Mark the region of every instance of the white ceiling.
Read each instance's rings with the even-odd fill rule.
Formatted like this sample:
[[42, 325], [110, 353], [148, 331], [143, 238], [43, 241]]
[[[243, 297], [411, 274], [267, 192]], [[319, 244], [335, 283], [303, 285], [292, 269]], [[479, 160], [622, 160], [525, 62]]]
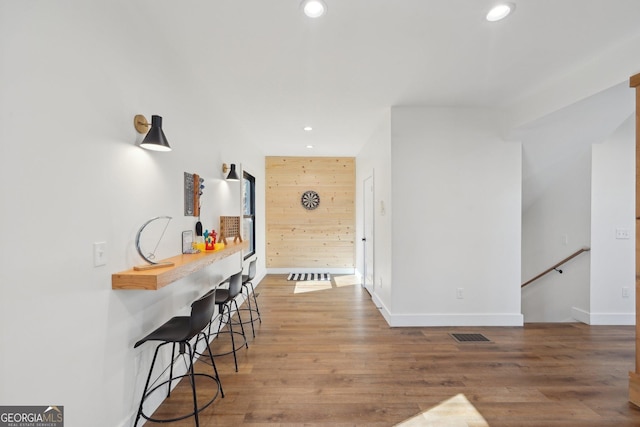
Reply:
[[[217, 0], [176, 2], [167, 0], [145, 0], [136, 5], [145, 8], [147, 27], [158, 31], [154, 36], [174, 55], [169, 59], [188, 70], [188, 77], [199, 83], [204, 94], [236, 120], [248, 137], [260, 143], [265, 155], [337, 155], [354, 156], [379, 125], [386, 111], [393, 105], [484, 106], [506, 107], [516, 104], [548, 81], [570, 72], [600, 53], [640, 34], [640, 0], [516, 0], [516, 12], [504, 21], [489, 24], [483, 17], [495, 0], [326, 0], [330, 9], [325, 17], [313, 20], [304, 16], [299, 8], [299, 0]], [[308, 134], [301, 129], [307, 124], [315, 130]], [[305, 149], [306, 144], [314, 144], [314, 150]]]

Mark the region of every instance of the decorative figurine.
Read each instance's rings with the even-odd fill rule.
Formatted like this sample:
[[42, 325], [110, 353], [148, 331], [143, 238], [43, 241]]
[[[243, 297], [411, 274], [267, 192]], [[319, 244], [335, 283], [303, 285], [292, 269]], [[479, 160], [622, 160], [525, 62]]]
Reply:
[[205, 250], [210, 251], [215, 250], [216, 234], [215, 230], [212, 230], [210, 233], [209, 230], [205, 230], [204, 235], [205, 246]]

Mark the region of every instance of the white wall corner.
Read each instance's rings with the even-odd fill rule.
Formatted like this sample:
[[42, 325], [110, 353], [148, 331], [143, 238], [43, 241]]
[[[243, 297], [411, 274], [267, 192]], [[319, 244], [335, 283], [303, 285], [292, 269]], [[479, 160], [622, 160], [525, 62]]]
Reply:
[[572, 307], [571, 312], [571, 314], [572, 318], [582, 323], [589, 324], [590, 324], [590, 315], [588, 311], [576, 307]]

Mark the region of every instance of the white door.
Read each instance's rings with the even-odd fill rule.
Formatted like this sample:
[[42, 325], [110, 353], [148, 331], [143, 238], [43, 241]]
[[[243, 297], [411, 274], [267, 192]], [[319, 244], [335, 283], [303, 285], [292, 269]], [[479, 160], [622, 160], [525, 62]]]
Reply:
[[362, 285], [367, 289], [370, 294], [373, 294], [375, 285], [374, 278], [374, 184], [373, 175], [364, 180], [363, 185], [363, 210], [364, 214], [363, 223], [363, 229], [364, 231], [362, 240], [363, 246], [363, 278]]

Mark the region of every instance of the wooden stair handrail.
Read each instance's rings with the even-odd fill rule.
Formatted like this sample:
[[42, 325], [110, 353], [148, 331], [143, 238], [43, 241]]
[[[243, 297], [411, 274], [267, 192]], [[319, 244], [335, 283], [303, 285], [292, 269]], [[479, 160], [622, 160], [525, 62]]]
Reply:
[[584, 247], [574, 253], [556, 264], [538, 275], [521, 285], [521, 289], [522, 288], [538, 279], [548, 273], [555, 270], [556, 268], [560, 266], [584, 252], [590, 251], [590, 247]]

